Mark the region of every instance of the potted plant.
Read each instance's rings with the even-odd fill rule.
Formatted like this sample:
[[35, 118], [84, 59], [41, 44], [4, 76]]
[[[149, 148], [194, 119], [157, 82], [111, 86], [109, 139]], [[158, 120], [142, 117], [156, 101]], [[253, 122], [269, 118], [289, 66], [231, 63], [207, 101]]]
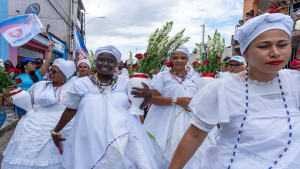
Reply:
[[[23, 91], [20, 87], [16, 89], [11, 91], [10, 90], [10, 95], [9, 99], [17, 106], [29, 112], [33, 111], [31, 100], [31, 98], [28, 92], [27, 91]], [[5, 93], [8, 86], [18, 86], [16, 85], [22, 83], [22, 81], [20, 78], [16, 79], [12, 79], [15, 77], [15, 73], [12, 73], [12, 71], [9, 75], [8, 72], [5, 71], [2, 59], [0, 59], [0, 93]]]
[[[202, 57], [199, 62], [193, 62], [194, 70], [200, 73], [201, 73], [201, 78], [199, 78], [199, 80], [197, 84], [199, 89], [201, 88], [208, 83], [217, 76], [221, 69], [222, 64], [221, 57], [223, 55], [225, 47], [225, 41], [224, 37], [221, 41], [220, 37], [221, 37], [220, 33], [216, 30], [212, 38], [208, 35], [207, 49], [206, 52], [207, 53], [206, 57]], [[197, 50], [198, 50], [201, 56], [204, 51], [204, 49], [203, 45], [196, 43]]]
[[172, 55], [170, 51], [174, 51], [182, 44], [188, 41], [190, 37], [184, 37], [184, 33], [185, 29], [177, 33], [172, 37], [170, 39], [169, 34], [172, 28], [173, 23], [172, 21], [166, 23], [161, 29], [157, 29], [150, 35], [146, 52], [143, 54], [135, 54], [137, 61], [136, 65], [132, 65], [132, 54], [130, 51], [130, 56], [131, 66], [129, 72], [130, 79], [128, 82], [127, 87], [129, 95], [129, 98], [131, 102], [131, 106], [129, 110], [132, 114], [139, 115], [143, 115], [144, 111], [139, 108], [144, 99], [138, 98], [134, 98], [131, 94], [132, 87], [136, 87], [143, 88], [141, 81], [149, 86], [150, 84], [149, 78], [150, 80], [153, 76], [153, 72], [159, 67], [160, 63], [167, 59], [169, 55]]

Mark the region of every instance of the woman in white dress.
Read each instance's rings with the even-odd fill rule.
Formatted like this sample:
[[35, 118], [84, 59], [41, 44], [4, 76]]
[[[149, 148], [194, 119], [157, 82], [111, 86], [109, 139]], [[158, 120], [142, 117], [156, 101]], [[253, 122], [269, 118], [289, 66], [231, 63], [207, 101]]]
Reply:
[[[120, 51], [113, 46], [105, 46], [99, 47], [95, 53], [97, 69], [97, 74], [91, 78], [85, 77], [77, 79], [70, 88], [69, 93], [71, 97], [81, 97], [81, 101], [78, 105], [78, 111], [67, 108], [56, 127], [54, 128], [52, 137], [56, 144], [60, 141], [65, 140], [57, 133], [75, 116], [74, 124], [71, 132], [64, 145], [63, 164], [64, 168], [81, 169], [99, 168], [112, 169], [153, 169], [157, 168], [153, 158], [154, 153], [151, 144], [150, 140], [139, 119], [128, 111], [130, 105], [126, 89], [128, 77], [115, 75], [113, 73], [121, 57]], [[152, 95], [147, 85], [142, 89], [138, 88], [132, 93], [139, 97], [145, 98], [144, 102], [141, 107], [146, 106], [150, 100]]]
[[291, 35], [293, 27], [293, 21], [289, 16], [281, 14], [264, 14], [248, 21], [236, 30], [235, 37], [240, 43], [241, 52], [248, 62], [248, 66], [247, 70], [236, 74], [232, 74], [219, 80], [212, 82], [210, 86], [205, 86], [192, 100], [190, 106], [195, 116], [193, 117], [192, 124], [186, 132], [177, 149], [169, 169], [182, 169], [198, 147], [202, 142], [206, 135], [215, 124], [220, 124], [220, 138], [217, 142], [216, 146], [208, 149], [202, 161], [203, 168], [208, 169], [222, 168], [235, 169], [259, 169], [264, 168], [293, 169], [300, 168], [300, 127], [299, 94], [300, 72], [294, 70], [282, 69], [288, 62], [291, 56]]
[[[75, 64], [77, 63], [77, 70], [76, 72], [78, 75], [72, 77], [69, 81], [69, 82], [73, 82], [79, 78], [83, 77], [88, 76], [91, 74], [91, 64], [89, 60], [87, 59], [82, 59], [77, 62], [75, 62]], [[78, 74], [77, 72], [78, 70]]]
[[[187, 48], [181, 45], [175, 52], [171, 54], [169, 61], [173, 63], [173, 67], [168, 71], [161, 72], [154, 77], [151, 82], [151, 87], [153, 95], [151, 102], [152, 103], [144, 123], [144, 126], [152, 140], [155, 150], [155, 159], [160, 169], [164, 169], [168, 167], [178, 144], [186, 130], [190, 126], [192, 115], [188, 106], [192, 98], [197, 92], [197, 87], [196, 82], [198, 77], [195, 73], [193, 77], [190, 71], [185, 68], [189, 57], [189, 52]], [[200, 165], [200, 160], [195, 156], [190, 161], [186, 169], [192, 169]]]
[[[61, 160], [62, 156], [59, 152], [59, 150], [52, 141], [50, 132], [55, 126], [66, 107], [62, 102], [66, 98], [65, 96], [70, 83], [65, 83], [67, 78], [73, 74], [75, 70], [74, 62], [70, 61], [66, 61], [63, 59], [56, 59], [53, 64], [50, 70], [50, 78], [52, 82], [43, 81], [35, 83], [28, 91], [31, 96], [33, 104], [34, 112], [26, 115], [19, 121], [12, 137], [8, 144], [7, 148], [3, 154], [3, 158], [1, 168], [6, 169], [31, 169], [35, 168], [42, 169], [62, 169]], [[71, 128], [72, 122], [60, 133], [64, 136], [67, 136]], [[67, 101], [72, 102], [73, 100]]]

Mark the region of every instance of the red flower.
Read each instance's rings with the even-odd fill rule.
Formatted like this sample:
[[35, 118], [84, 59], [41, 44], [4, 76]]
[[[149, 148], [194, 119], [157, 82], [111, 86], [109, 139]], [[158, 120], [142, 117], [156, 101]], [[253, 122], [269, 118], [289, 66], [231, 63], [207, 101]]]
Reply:
[[136, 69], [138, 66], [139, 65], [135, 64], [132, 66], [132, 69]]
[[4, 70], [10, 75], [13, 71], [14, 73], [14, 69], [12, 68], [7, 69], [9, 70]]
[[15, 67], [14, 72], [16, 75], [17, 75], [21, 73], [21, 70], [20, 69], [16, 69]]
[[148, 55], [148, 53], [144, 53], [144, 54], [145, 59]]
[[203, 63], [206, 65], [210, 64], [209, 63], [209, 61], [204, 61]]
[[22, 79], [20, 78], [16, 79], [15, 78], [15, 82], [18, 84], [22, 83]]
[[195, 61], [191, 64], [194, 66], [201, 64], [200, 63], [196, 61]]
[[173, 65], [174, 67], [173, 62], [168, 62], [166, 63], [167, 67], [171, 67], [172, 69]]
[[136, 54], [135, 57], [139, 60], [143, 58], [143, 55], [141, 54]]
[[221, 60], [221, 57], [219, 56], [217, 56], [217, 60]]
[[96, 69], [92, 71], [94, 72], [93, 73], [97, 74], [95, 73], [97, 73], [97, 69]]
[[295, 59], [291, 61], [291, 66], [296, 69], [299, 69], [300, 67], [300, 59]]

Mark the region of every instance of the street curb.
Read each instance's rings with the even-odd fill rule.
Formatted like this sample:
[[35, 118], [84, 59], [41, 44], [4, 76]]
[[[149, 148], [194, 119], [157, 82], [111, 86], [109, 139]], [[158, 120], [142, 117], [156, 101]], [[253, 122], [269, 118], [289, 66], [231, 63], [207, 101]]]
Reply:
[[15, 121], [8, 125], [4, 127], [0, 130], [0, 137], [6, 132], [12, 128], [14, 128], [17, 124], [18, 120]]

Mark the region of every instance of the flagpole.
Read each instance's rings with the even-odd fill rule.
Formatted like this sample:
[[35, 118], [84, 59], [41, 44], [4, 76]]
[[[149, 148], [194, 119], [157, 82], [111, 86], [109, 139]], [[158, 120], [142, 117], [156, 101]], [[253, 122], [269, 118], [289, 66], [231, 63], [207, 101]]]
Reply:
[[50, 41], [51, 41], [50, 37], [49, 37], [47, 32], [46, 31], [44, 27], [44, 32], [49, 40]]
[[[32, 7], [30, 3], [29, 5], [30, 9], [31, 9], [33, 14], [35, 15], [36, 14], [33, 8]], [[44, 32], [49, 40], [50, 41], [51, 41], [50, 37], [49, 37], [47, 32], [46, 31], [44, 27], [42, 28], [44, 28]]]

